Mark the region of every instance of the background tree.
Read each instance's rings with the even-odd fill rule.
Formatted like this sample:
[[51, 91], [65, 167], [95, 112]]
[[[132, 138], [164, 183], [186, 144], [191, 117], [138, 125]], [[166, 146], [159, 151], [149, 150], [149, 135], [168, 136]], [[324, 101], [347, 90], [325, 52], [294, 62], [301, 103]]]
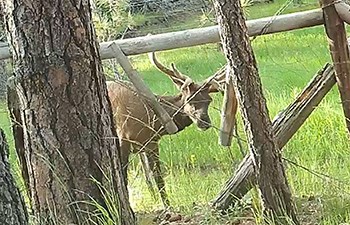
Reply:
[[[28, 173], [27, 168], [25, 165], [25, 156], [23, 139], [23, 129], [20, 112], [19, 101], [13, 82], [9, 79], [12, 73], [12, 64], [10, 59], [7, 60], [0, 60], [0, 100], [4, 101], [7, 100], [8, 104], [9, 114], [12, 124], [12, 130], [14, 136], [19, 137], [15, 141], [15, 147], [21, 169], [22, 177], [27, 188], [29, 188]], [[6, 38], [6, 32], [3, 17], [4, 17], [2, 5], [0, 3], [0, 45], [7, 45]]]
[[250, 42], [240, 1], [232, 0], [215, 0], [214, 4], [220, 28], [220, 34], [223, 45], [226, 58], [229, 65], [240, 106], [244, 124], [247, 135], [249, 148], [254, 159], [258, 178], [258, 185], [260, 190], [264, 208], [266, 215], [270, 215], [271, 211], [274, 216], [289, 217], [297, 224], [298, 223], [292, 201], [290, 192], [278, 147], [276, 142], [273, 136], [272, 127], [262, 89], [255, 58]]
[[[8, 30], [8, 39], [11, 46], [14, 62], [14, 83], [20, 102], [21, 117], [23, 122], [25, 155], [25, 166], [28, 170], [29, 182], [29, 193], [34, 213], [40, 224], [82, 224], [94, 215], [95, 207], [86, 202], [93, 199], [98, 204], [105, 205], [101, 189], [105, 189], [112, 192], [118, 192], [119, 212], [120, 220], [114, 223], [127, 224], [134, 224], [134, 216], [128, 202], [127, 190], [122, 177], [116, 133], [114, 129], [110, 104], [108, 99], [104, 75], [102, 71], [98, 48], [91, 19], [90, 6], [89, 1], [74, 1], [34, 0], [29, 2], [24, 0], [3, 1], [6, 12], [6, 26]], [[105, 186], [103, 187], [96, 185], [97, 183]]]
[[0, 207], [0, 224], [5, 225], [24, 225], [28, 224], [28, 215], [27, 211], [26, 206], [19, 190], [15, 184], [15, 181], [11, 173], [9, 161], [9, 150], [5, 135], [2, 129], [0, 129]]
[[[6, 83], [7, 77], [6, 64], [7, 64], [5, 60], [0, 60], [0, 100], [4, 100], [6, 95]], [[1, 6], [0, 7], [0, 46], [6, 42], [6, 35], [3, 20], [3, 14]]]
[[[7, 225], [24, 225], [28, 224], [28, 214], [27, 209], [20, 192], [17, 186], [14, 178], [11, 173], [11, 169], [9, 161], [9, 149], [7, 141], [5, 135], [4, 131], [0, 128], [0, 207], [0, 224]], [[3, 59], [0, 63], [0, 79], [1, 83], [0, 90], [0, 99], [4, 100], [6, 93], [6, 85], [7, 75], [8, 71], [6, 70], [7, 62]], [[2, 9], [0, 6], [0, 42], [5, 41], [5, 33], [3, 23], [3, 19]]]

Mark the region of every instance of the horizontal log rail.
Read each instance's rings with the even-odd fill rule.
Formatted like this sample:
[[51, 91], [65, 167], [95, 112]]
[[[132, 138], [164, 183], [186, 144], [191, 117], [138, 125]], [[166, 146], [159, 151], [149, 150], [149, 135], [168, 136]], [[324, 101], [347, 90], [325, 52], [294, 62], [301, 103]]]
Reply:
[[[155, 51], [159, 51], [200, 45], [219, 42], [219, 33], [218, 26], [208, 26], [210, 27], [191, 29], [187, 30], [140, 37], [113, 41], [100, 43], [100, 53], [102, 59], [108, 59], [115, 58], [115, 53], [111, 47], [113, 43], [117, 45], [121, 48], [125, 55], [135, 55]], [[293, 30], [320, 25], [324, 24], [322, 10], [320, 9], [306, 11], [288, 14], [252, 20], [247, 20], [248, 32], [250, 36], [255, 36], [280, 32]], [[11, 56], [7, 43], [2, 42], [0, 45], [0, 60], [10, 58]]]

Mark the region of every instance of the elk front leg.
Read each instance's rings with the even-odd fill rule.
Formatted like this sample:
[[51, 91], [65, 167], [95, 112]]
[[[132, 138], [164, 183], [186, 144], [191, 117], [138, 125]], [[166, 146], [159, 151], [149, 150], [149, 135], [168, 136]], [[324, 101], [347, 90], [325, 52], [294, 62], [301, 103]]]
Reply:
[[170, 206], [170, 202], [167, 195], [165, 188], [165, 183], [162, 174], [160, 166], [159, 153], [158, 144], [152, 144], [146, 152], [149, 161], [149, 165], [153, 173], [154, 177], [156, 183], [161, 196], [161, 201], [162, 199], [163, 204], [166, 208]]

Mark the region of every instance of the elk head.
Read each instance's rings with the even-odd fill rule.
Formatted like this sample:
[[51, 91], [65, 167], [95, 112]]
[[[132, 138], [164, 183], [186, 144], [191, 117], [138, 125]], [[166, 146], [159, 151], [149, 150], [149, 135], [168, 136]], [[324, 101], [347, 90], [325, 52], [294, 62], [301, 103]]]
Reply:
[[168, 75], [173, 82], [180, 91], [181, 102], [183, 109], [182, 111], [196, 124], [199, 129], [204, 130], [208, 129], [211, 125], [211, 121], [208, 112], [208, 107], [212, 100], [209, 94], [210, 93], [219, 91], [219, 84], [213, 80], [213, 76], [204, 81], [201, 85], [194, 82], [191, 78], [179, 72], [173, 63], [171, 65], [171, 69], [168, 68], [161, 64], [156, 58], [154, 52], [148, 54], [149, 55], [151, 62], [161, 71]]

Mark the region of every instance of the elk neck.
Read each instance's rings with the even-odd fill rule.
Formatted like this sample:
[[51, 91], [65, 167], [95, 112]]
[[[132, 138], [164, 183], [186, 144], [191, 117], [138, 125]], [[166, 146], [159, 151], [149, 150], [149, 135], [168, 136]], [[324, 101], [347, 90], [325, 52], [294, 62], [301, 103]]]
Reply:
[[175, 114], [174, 119], [175, 124], [178, 128], [178, 132], [182, 131], [184, 129], [189, 126], [193, 123], [189, 116], [183, 112], [183, 109], [179, 110], [183, 105], [184, 101], [182, 97], [182, 94], [179, 94], [175, 96], [158, 96], [162, 105], [171, 117]]

